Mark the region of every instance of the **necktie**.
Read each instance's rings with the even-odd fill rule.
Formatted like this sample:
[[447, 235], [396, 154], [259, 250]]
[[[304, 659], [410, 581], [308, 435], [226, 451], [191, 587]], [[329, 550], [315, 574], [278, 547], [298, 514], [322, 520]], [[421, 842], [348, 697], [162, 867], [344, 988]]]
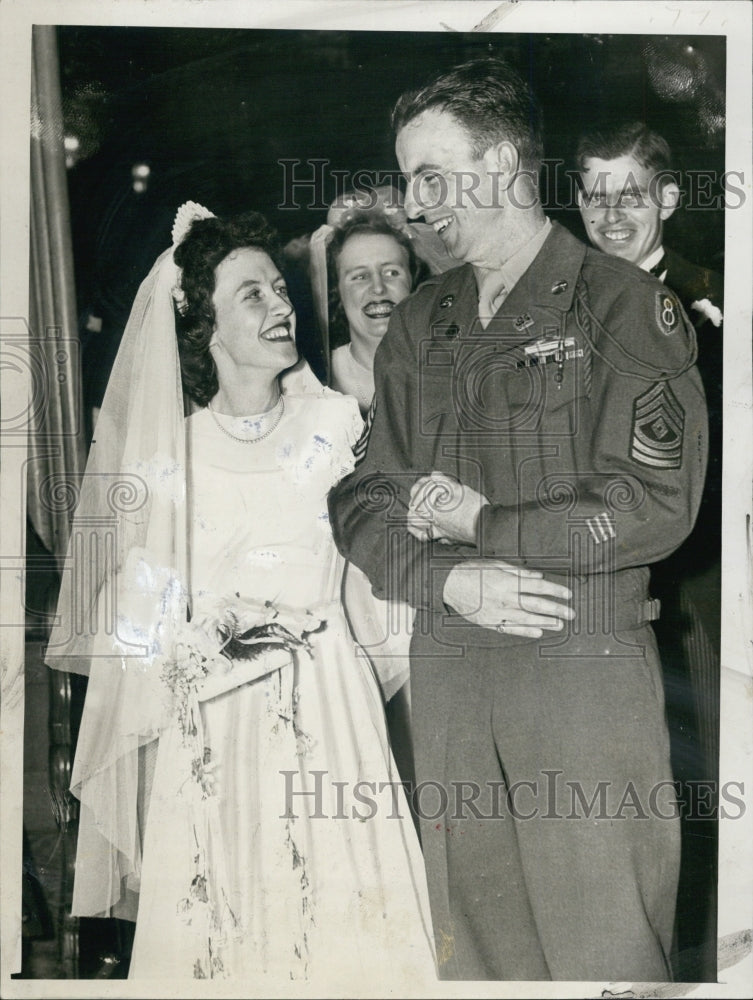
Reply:
[[483, 328], [485, 329], [500, 307], [506, 297], [507, 291], [500, 273], [496, 271], [488, 271], [480, 281], [479, 296], [479, 319]]

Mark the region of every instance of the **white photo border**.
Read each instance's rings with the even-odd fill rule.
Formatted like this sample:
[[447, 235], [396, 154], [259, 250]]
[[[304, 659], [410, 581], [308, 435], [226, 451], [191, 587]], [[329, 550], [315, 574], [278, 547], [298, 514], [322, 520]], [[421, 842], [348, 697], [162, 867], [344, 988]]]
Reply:
[[[345, 31], [484, 31], [510, 33], [725, 35], [727, 44], [727, 86], [726, 165], [744, 174], [745, 205], [725, 212], [725, 265], [723, 606], [720, 782], [740, 782], [744, 811], [738, 818], [720, 819], [719, 921], [719, 984], [535, 983], [437, 983], [435, 997], [517, 997], [650, 996], [744, 997], [753, 995], [751, 940], [753, 885], [753, 655], [752, 552], [753, 408], [751, 369], [751, 276], [753, 272], [753, 214], [751, 144], [751, 5], [745, 0], [650, 2], [591, 0], [532, 0], [504, 3], [487, 0], [294, 0], [276, 3], [255, 0], [3, 0], [0, 9], [0, 217], [3, 223], [0, 233], [0, 337], [16, 337], [19, 321], [28, 317], [29, 155], [31, 32], [33, 24], [336, 30]], [[54, 997], [250, 996], [248, 986], [204, 983], [168, 989], [162, 984], [102, 981], [11, 980], [20, 965], [21, 907], [21, 839], [23, 728], [23, 627], [2, 627], [2, 686], [0, 840], [2, 844], [0, 939], [0, 994], [4, 997]], [[17, 440], [1, 439], [0, 593], [3, 623], [24, 620], [18, 606], [24, 549], [25, 449]], [[2, 364], [2, 393], [5, 415], [25, 412], [30, 387], [20, 371]], [[379, 983], [333, 988], [331, 996], [381, 996]], [[279, 996], [313, 995], [299, 984], [280, 984]]]

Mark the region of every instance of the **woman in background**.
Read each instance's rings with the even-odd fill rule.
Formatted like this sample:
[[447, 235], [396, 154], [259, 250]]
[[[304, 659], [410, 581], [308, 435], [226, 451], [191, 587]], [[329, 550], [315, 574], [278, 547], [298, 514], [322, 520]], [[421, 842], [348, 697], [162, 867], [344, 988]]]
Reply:
[[[356, 398], [362, 415], [367, 418], [374, 393], [373, 361], [394, 309], [432, 272], [454, 265], [431, 226], [408, 223], [397, 191], [385, 187], [364, 195], [345, 195], [330, 207], [327, 224], [319, 228], [311, 237], [312, 288], [325, 349], [337, 344], [331, 352], [331, 386]], [[405, 603], [381, 600], [373, 596], [369, 582], [358, 566], [347, 564], [343, 584], [343, 602], [354, 637], [371, 660], [381, 686], [392, 748], [403, 780], [410, 783], [414, 781], [410, 726], [409, 650], [415, 611]]]
[[331, 386], [337, 390], [355, 397], [364, 416], [368, 413], [374, 393], [373, 367], [376, 350], [387, 330], [390, 317], [396, 305], [408, 296], [426, 273], [425, 266], [417, 257], [412, 243], [404, 234], [390, 225], [386, 220], [364, 214], [353, 218], [333, 231], [327, 247], [328, 269], [333, 279], [330, 299], [331, 317], [331, 341], [347, 336], [347, 341], [334, 349], [331, 355]]

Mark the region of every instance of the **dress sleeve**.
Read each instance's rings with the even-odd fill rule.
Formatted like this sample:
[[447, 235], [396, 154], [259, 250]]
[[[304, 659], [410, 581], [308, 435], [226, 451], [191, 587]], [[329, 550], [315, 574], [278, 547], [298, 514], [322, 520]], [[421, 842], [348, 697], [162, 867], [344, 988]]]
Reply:
[[363, 431], [364, 422], [361, 416], [358, 404], [354, 397], [332, 393], [327, 395], [328, 401], [336, 412], [336, 417], [339, 433], [335, 439], [337, 444], [332, 453], [332, 487], [346, 476], [353, 472], [355, 466], [354, 449]]

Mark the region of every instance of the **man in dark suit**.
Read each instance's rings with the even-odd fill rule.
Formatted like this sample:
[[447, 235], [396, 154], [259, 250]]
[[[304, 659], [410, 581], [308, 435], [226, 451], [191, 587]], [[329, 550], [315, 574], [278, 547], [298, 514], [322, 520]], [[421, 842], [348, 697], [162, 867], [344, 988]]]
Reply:
[[[716, 827], [713, 821], [718, 773], [721, 604], [722, 340], [723, 282], [719, 274], [690, 262], [664, 244], [664, 225], [680, 204], [680, 193], [667, 141], [640, 121], [582, 135], [575, 156], [580, 176], [579, 207], [586, 232], [594, 246], [612, 256], [622, 258], [655, 275], [676, 294], [697, 331], [698, 362], [709, 409], [709, 461], [707, 478], [696, 527], [682, 547], [652, 569], [652, 594], [661, 600], [661, 618], [655, 625], [664, 669], [675, 776], [685, 783], [685, 809], [683, 863], [679, 892], [677, 949], [686, 953], [678, 962], [685, 978], [693, 978], [705, 965], [701, 952], [705, 946], [707, 969], [714, 975], [714, 906], [705, 902], [713, 893], [716, 868]], [[694, 783], [707, 787], [710, 806], [701, 816], [693, 805]]]
[[672, 167], [670, 149], [664, 138], [640, 121], [610, 129], [586, 134], [579, 141], [576, 158], [581, 181], [579, 204], [584, 225], [589, 239], [598, 249], [631, 262], [659, 277], [677, 294], [697, 329], [707, 325], [719, 328], [722, 321], [722, 279], [715, 272], [691, 263], [664, 246], [664, 225], [680, 204], [680, 190]]

